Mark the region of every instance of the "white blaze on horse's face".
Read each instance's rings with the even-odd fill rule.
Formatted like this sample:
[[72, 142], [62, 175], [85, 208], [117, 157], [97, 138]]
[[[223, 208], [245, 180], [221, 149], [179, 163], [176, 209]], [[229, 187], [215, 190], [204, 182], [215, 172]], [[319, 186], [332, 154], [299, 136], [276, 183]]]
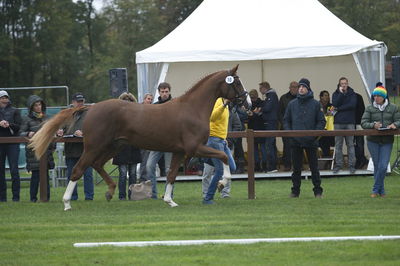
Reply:
[[244, 103], [244, 107], [248, 110], [250, 110], [252, 105], [252, 104], [249, 94], [248, 94], [246, 89], [241, 80], [240, 81], [240, 77], [239, 79], [240, 83], [243, 89], [246, 93], [246, 101]]

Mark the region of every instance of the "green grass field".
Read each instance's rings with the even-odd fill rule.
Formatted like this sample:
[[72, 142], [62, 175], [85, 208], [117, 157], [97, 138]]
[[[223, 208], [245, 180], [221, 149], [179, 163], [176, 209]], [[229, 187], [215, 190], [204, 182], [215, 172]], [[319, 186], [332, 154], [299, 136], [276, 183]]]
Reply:
[[[387, 197], [374, 199], [369, 197], [373, 180], [371, 176], [361, 177], [323, 178], [324, 199], [317, 199], [313, 197], [311, 180], [303, 180], [301, 197], [297, 199], [288, 198], [291, 184], [290, 180], [256, 180], [256, 200], [247, 200], [247, 182], [234, 180], [231, 199], [216, 198], [216, 205], [202, 206], [201, 201], [201, 182], [179, 182], [175, 188], [175, 200], [180, 206], [176, 208], [170, 208], [160, 200], [128, 201], [113, 200], [108, 203], [104, 198], [105, 184], [95, 186], [95, 198], [93, 202], [83, 201], [82, 184], [79, 188], [80, 199], [72, 203], [73, 211], [64, 212], [61, 200], [65, 187], [52, 189], [51, 201], [47, 203], [29, 203], [28, 182], [23, 182], [20, 203], [9, 202], [0, 204], [0, 265], [207, 265], [384, 265], [400, 265], [400, 240], [378, 241], [306, 242], [284, 243], [262, 243], [247, 245], [225, 245], [179, 246], [74, 248], [73, 243], [81, 242], [216, 239], [336, 236], [400, 235], [400, 176], [392, 175], [386, 178]], [[163, 184], [159, 184], [159, 189], [163, 190]]]

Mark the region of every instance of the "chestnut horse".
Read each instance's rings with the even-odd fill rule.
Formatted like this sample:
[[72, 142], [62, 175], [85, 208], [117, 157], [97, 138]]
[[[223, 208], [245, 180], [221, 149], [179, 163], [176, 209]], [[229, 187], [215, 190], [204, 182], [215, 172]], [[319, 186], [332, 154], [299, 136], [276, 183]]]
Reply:
[[[73, 189], [87, 167], [91, 166], [98, 172], [108, 185], [105, 199], [110, 200], [114, 193], [116, 185], [104, 169], [104, 164], [118, 152], [122, 144], [130, 144], [142, 149], [168, 152], [172, 152], [172, 159], [169, 171], [167, 175], [167, 182], [164, 201], [172, 207], [178, 206], [171, 198], [174, 183], [178, 172], [179, 166], [185, 155], [189, 157], [214, 157], [222, 160], [227, 168], [228, 158], [224, 152], [216, 150], [205, 145], [209, 135], [209, 119], [216, 99], [222, 97], [250, 105], [250, 99], [239, 78], [236, 74], [238, 65], [232, 69], [216, 72], [207, 76], [201, 80], [183, 95], [163, 104], [147, 105], [113, 99], [100, 102], [90, 107], [86, 115], [83, 125], [84, 139], [83, 137], [84, 150], [79, 160], [73, 169], [71, 177], [63, 198], [65, 210], [71, 209], [70, 201]], [[47, 122], [34, 136], [29, 144], [35, 151], [36, 156], [40, 158], [54, 137], [57, 130], [67, 124], [72, 118], [74, 113], [83, 107], [63, 110]]]

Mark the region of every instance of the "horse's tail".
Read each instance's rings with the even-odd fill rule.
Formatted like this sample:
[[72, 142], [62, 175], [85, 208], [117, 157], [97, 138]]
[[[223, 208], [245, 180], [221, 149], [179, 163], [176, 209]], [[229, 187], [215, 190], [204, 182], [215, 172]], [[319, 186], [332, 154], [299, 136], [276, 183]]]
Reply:
[[68, 124], [70, 124], [73, 118], [74, 113], [83, 109], [88, 108], [84, 106], [82, 107], [70, 108], [63, 110], [49, 120], [43, 124], [42, 128], [37, 132], [34, 135], [30, 140], [28, 147], [33, 149], [35, 153], [36, 158], [40, 160], [41, 156], [47, 151], [49, 145], [53, 140], [57, 130], [63, 127]]

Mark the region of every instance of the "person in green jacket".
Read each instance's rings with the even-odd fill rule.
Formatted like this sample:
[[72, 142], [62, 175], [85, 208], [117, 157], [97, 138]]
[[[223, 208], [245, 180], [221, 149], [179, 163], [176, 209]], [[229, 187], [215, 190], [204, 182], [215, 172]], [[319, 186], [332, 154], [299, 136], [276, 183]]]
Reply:
[[[367, 129], [375, 129], [379, 130], [396, 129], [400, 127], [400, 114], [397, 106], [388, 102], [386, 88], [379, 86], [373, 90], [372, 96], [374, 100], [371, 105], [367, 107], [362, 117], [361, 124], [362, 128]], [[372, 190], [371, 197], [375, 198], [379, 196], [385, 197], [384, 180], [389, 162], [393, 145], [394, 137], [393, 135], [389, 135], [385, 136], [367, 136], [367, 145], [373, 161], [374, 169], [374, 179], [375, 181]]]

